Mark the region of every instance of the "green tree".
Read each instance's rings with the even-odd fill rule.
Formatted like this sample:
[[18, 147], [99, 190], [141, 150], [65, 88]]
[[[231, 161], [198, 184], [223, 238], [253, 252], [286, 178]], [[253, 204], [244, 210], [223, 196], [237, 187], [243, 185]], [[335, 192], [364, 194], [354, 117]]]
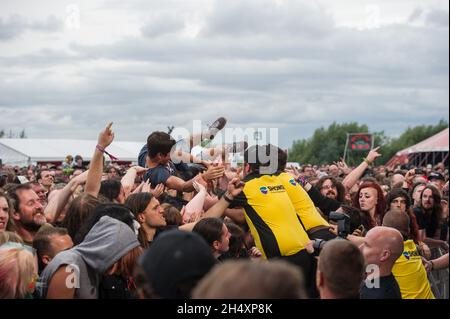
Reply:
[[[356, 122], [340, 124], [334, 122], [326, 129], [322, 127], [316, 130], [311, 138], [294, 141], [292, 147], [289, 151], [289, 161], [304, 163], [321, 164], [331, 163], [340, 159], [343, 155], [345, 148], [347, 133], [368, 133], [369, 129], [367, 125], [360, 125]], [[443, 119], [436, 125], [425, 125], [413, 127], [409, 127], [400, 137], [396, 138], [387, 137], [383, 131], [374, 133], [374, 146], [381, 146], [380, 151], [382, 155], [377, 161], [377, 164], [384, 164], [399, 151], [415, 144], [439, 132], [448, 127], [448, 123]], [[362, 157], [368, 155], [365, 153], [350, 151], [347, 156], [347, 164], [352, 165], [360, 163]]]
[[4, 130], [2, 129], [0, 132], [0, 138], [3, 138], [5, 134]]
[[27, 138], [25, 131], [25, 129], [24, 129], [20, 132], [19, 137], [20, 138], [22, 139]]
[[[326, 129], [322, 127], [316, 130], [311, 138], [294, 142], [292, 148], [289, 153], [289, 161], [294, 161], [302, 163], [309, 163], [320, 164], [331, 163], [334, 161], [338, 161], [344, 154], [345, 146], [347, 137], [347, 133], [369, 133], [368, 125], [360, 125], [355, 122], [339, 124], [334, 122]], [[350, 152], [347, 162], [351, 165], [362, 157], [361, 153], [354, 152]], [[382, 132], [376, 135], [375, 143], [378, 142], [384, 138], [384, 133]]]

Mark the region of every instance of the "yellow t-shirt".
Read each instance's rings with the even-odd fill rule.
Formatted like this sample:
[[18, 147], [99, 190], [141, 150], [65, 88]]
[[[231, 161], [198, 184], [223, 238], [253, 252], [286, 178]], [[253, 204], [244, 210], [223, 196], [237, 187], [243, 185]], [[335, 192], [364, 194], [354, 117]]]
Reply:
[[279, 176], [282, 183], [301, 221], [304, 226], [306, 231], [319, 226], [323, 226], [330, 227], [328, 223], [320, 214], [315, 207], [313, 202], [306, 191], [295, 180], [292, 176], [287, 173], [281, 173]]
[[402, 296], [402, 299], [435, 299], [430, 286], [425, 268], [422, 263], [422, 260], [417, 248], [413, 240], [408, 240], [404, 242], [404, 253], [399, 257], [395, 263], [392, 271], [399, 285]]
[[274, 175], [265, 175], [253, 174], [248, 176], [243, 180], [246, 182], [242, 193], [234, 199], [231, 207], [242, 207], [245, 212], [245, 217], [255, 241], [256, 246], [262, 253], [264, 258], [270, 258], [293, 255], [304, 249], [309, 239], [307, 234], [300, 222], [283, 184], [278, 176]]

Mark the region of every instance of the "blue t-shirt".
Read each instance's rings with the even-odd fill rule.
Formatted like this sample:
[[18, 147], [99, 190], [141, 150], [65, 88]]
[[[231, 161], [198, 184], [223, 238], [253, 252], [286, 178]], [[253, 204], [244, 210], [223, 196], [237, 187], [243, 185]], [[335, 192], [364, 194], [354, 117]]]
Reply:
[[156, 167], [150, 169], [145, 173], [144, 177], [144, 181], [150, 180], [151, 187], [154, 188], [159, 184], [163, 184], [166, 185], [167, 179], [171, 176], [176, 176], [174, 167], [171, 166], [170, 164], [166, 165], [167, 166], [159, 165]]
[[[159, 165], [155, 167], [150, 169], [145, 173], [144, 177], [144, 181], [150, 179], [151, 187], [153, 188], [160, 184], [166, 184], [167, 180], [170, 176], [177, 176], [177, 170], [184, 172], [188, 171], [188, 166], [184, 163], [174, 164], [170, 161], [165, 165]], [[147, 145], [144, 145], [140, 152], [138, 156], [138, 165], [142, 167], [146, 167], [146, 157], [148, 152]]]

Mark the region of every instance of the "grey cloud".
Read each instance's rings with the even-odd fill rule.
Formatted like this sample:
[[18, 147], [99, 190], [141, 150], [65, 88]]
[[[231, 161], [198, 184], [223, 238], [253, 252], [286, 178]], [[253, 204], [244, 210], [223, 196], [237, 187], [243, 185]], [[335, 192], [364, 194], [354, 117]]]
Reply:
[[409, 22], [413, 22], [418, 20], [423, 15], [424, 11], [424, 9], [419, 7], [417, 7], [411, 14], [408, 19]]
[[440, 10], [432, 10], [427, 14], [426, 19], [426, 23], [429, 25], [439, 27], [449, 28], [449, 13], [448, 11]]
[[50, 16], [44, 21], [33, 21], [31, 22], [19, 15], [12, 15], [5, 19], [0, 17], [0, 41], [4, 41], [13, 39], [19, 36], [26, 31], [53, 32], [59, 31], [63, 28], [63, 24], [61, 20], [58, 19], [54, 16]]
[[26, 30], [27, 26], [27, 24], [24, 18], [20, 16], [16, 15], [11, 16], [7, 19], [3, 20], [3, 18], [0, 18], [0, 40], [9, 40], [19, 35]]
[[84, 57], [78, 54], [72, 53], [66, 50], [58, 50], [43, 48], [35, 52], [28, 54], [11, 57], [12, 56], [4, 57], [0, 57], [0, 65], [9, 66], [25, 66], [33, 68], [52, 67], [59, 65], [74, 63], [84, 61]]
[[171, 14], [165, 13], [167, 14], [154, 15], [141, 29], [143, 36], [147, 37], [152, 38], [176, 32], [182, 30], [184, 27], [184, 19], [181, 15]]
[[[427, 76], [448, 75], [448, 47], [440, 40], [448, 35], [448, 29], [432, 29], [425, 27], [394, 26], [363, 32], [352, 29], [337, 29], [325, 40], [306, 40], [301, 38], [294, 42], [291, 38], [279, 39], [274, 47], [272, 38], [263, 37], [257, 38], [249, 37], [244, 40], [198, 38], [195, 42], [180, 38], [159, 38], [152, 41], [131, 38], [112, 45], [94, 46], [84, 46], [76, 45], [71, 48], [80, 55], [94, 59], [105, 58], [115, 60], [132, 60], [144, 63], [141, 76], [145, 76], [145, 73], [168, 78], [185, 78], [198, 80], [205, 85], [220, 86], [228, 88], [252, 90], [264, 90], [286, 86], [299, 85], [303, 87], [320, 87], [339, 86], [343, 81], [366, 84], [384, 83], [388, 86], [415, 86], [430, 85], [436, 81], [427, 82]], [[159, 67], [146, 66], [145, 63]]]
[[300, 36], [306, 36], [311, 38], [325, 36], [332, 30], [334, 23], [332, 17], [328, 16], [319, 7], [314, 7], [309, 4], [291, 0], [284, 1], [284, 4], [278, 5], [273, 1], [267, 0], [256, 0], [246, 1], [232, 0], [230, 1], [216, 1], [216, 5], [211, 15], [207, 17], [206, 27], [201, 32], [207, 36], [225, 35], [230, 36], [269, 34], [283, 36], [287, 34], [295, 37]]
[[[222, 12], [218, 6], [207, 18], [201, 33], [195, 39], [176, 34], [183, 26], [176, 19], [165, 21], [150, 18], [140, 37], [129, 37], [111, 44], [85, 45], [74, 43], [62, 51], [41, 49], [32, 54], [0, 59], [0, 72], [7, 75], [6, 80], [0, 82], [0, 113], [6, 124], [34, 123], [28, 136], [40, 138], [58, 131], [58, 137], [72, 137], [93, 138], [108, 120], [113, 120], [118, 139], [143, 140], [153, 129], [166, 130], [167, 125], [191, 126], [193, 118], [211, 122], [218, 115], [228, 116], [230, 127], [279, 127], [281, 144], [289, 147], [292, 139], [310, 136], [315, 128], [332, 122], [355, 121], [368, 124], [371, 129], [395, 134], [413, 124], [433, 124], [442, 117], [448, 119], [448, 41], [449, 30], [432, 24], [417, 26], [397, 24], [369, 30], [335, 27], [331, 18], [315, 8], [305, 9], [293, 2], [290, 11], [266, 2], [227, 3], [220, 1], [224, 6]], [[245, 20], [244, 9], [256, 16]], [[317, 29], [308, 32], [302, 23]], [[233, 5], [242, 9], [233, 11]]]
[[64, 25], [63, 21], [59, 19], [52, 15], [51, 15], [44, 21], [36, 21], [31, 23], [30, 25], [30, 29], [35, 31], [48, 32], [55, 32], [63, 29]]

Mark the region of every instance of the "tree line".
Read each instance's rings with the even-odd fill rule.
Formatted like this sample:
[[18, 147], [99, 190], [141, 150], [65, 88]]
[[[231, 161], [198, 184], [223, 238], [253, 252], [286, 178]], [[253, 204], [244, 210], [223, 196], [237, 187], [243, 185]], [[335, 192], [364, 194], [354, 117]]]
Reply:
[[[347, 133], [370, 133], [369, 127], [365, 124], [361, 125], [356, 122], [338, 124], [334, 122], [327, 128], [323, 127], [316, 129], [312, 137], [294, 141], [292, 146], [289, 150], [289, 161], [293, 162], [317, 164], [328, 164], [338, 160], [343, 157], [347, 138]], [[409, 127], [397, 138], [387, 137], [383, 131], [379, 132], [370, 132], [375, 135], [374, 146], [381, 146], [380, 152], [382, 155], [377, 161], [378, 165], [384, 164], [399, 151], [420, 142], [425, 139], [439, 132], [448, 127], [448, 122], [442, 119], [435, 125], [422, 125], [413, 127]], [[367, 152], [348, 151], [347, 156], [347, 163], [352, 166], [360, 162], [362, 157], [367, 155]]]
[[4, 129], [1, 129], [0, 132], [0, 138], [27, 138], [27, 136], [25, 130], [26, 129], [22, 129], [22, 131], [18, 132], [18, 133], [11, 130], [10, 129], [8, 133], [5, 133]]

